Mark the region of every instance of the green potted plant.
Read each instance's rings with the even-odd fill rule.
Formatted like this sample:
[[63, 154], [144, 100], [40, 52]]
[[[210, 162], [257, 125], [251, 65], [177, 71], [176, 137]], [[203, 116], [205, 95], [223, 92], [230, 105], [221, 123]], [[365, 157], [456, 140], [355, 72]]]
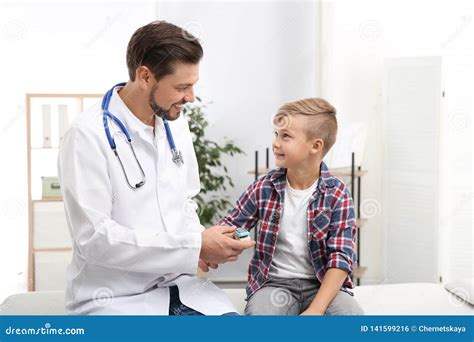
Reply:
[[208, 226], [213, 224], [216, 215], [228, 209], [232, 203], [229, 200], [228, 196], [222, 196], [222, 192], [234, 186], [232, 180], [228, 174], [228, 170], [226, 166], [222, 164], [221, 158], [225, 155], [232, 156], [245, 153], [230, 140], [227, 140], [221, 145], [205, 137], [205, 131], [209, 124], [203, 109], [207, 107], [198, 96], [196, 100], [193, 104], [186, 105], [183, 109], [183, 114], [189, 118], [189, 127], [193, 137], [193, 142], [198, 162], [201, 187], [201, 191], [195, 198], [198, 205], [198, 213], [202, 225]]

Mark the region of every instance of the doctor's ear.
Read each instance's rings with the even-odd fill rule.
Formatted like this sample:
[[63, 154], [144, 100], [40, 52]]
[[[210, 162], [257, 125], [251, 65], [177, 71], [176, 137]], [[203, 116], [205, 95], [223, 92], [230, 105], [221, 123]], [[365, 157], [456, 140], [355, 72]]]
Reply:
[[137, 82], [140, 88], [141, 88], [145, 90], [150, 89], [155, 83], [155, 77], [152, 71], [146, 66], [140, 66], [136, 69], [135, 76], [135, 82]]

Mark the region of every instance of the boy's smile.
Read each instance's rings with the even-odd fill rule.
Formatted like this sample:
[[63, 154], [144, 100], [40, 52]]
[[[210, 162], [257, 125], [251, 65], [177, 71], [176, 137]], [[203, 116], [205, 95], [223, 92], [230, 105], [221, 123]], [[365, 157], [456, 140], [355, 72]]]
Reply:
[[281, 160], [279, 159], [283, 160], [285, 155], [281, 153], [276, 153], [278, 152], [274, 151], [273, 150], [275, 158], [278, 160]]

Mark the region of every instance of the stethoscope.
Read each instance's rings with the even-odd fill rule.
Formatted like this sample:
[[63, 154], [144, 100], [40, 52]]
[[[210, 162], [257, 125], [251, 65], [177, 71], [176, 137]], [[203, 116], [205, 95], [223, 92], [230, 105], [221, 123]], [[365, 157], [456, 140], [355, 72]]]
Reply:
[[[133, 189], [137, 189], [143, 186], [146, 181], [145, 173], [137, 157], [131, 142], [131, 139], [128, 131], [121, 121], [108, 110], [110, 101], [114, 90], [117, 87], [123, 87], [127, 83], [119, 83], [113, 87], [104, 95], [101, 106], [103, 111], [103, 122], [104, 128], [110, 147], [118, 159], [128, 184]], [[127, 173], [119, 155], [117, 151], [115, 141], [110, 132], [108, 124], [108, 118], [112, 119], [117, 124], [124, 135], [131, 150], [142, 175], [142, 180], [134, 185], [130, 183]], [[169, 144], [172, 155], [172, 160], [176, 165], [180, 166], [184, 163], [181, 151], [177, 150], [167, 119], [162, 118], [164, 125], [168, 142]]]

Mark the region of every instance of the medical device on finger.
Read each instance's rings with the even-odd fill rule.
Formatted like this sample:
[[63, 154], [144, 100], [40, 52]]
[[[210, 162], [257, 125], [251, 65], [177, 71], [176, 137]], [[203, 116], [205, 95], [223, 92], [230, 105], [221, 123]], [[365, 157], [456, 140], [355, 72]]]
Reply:
[[[128, 184], [133, 189], [137, 189], [143, 186], [146, 181], [145, 173], [137, 157], [131, 142], [131, 138], [126, 128], [120, 120], [109, 111], [109, 105], [113, 92], [116, 87], [123, 87], [127, 83], [119, 83], [110, 89], [104, 96], [102, 101], [103, 121], [104, 129], [110, 146], [112, 150], [117, 157]], [[122, 161], [117, 151], [115, 141], [110, 132], [108, 123], [109, 117], [120, 128], [121, 132], [125, 135], [128, 146], [129, 145], [142, 176], [142, 180], [133, 185], [130, 181]], [[164, 125], [168, 142], [169, 144], [172, 155], [172, 160], [176, 165], [180, 166], [184, 163], [181, 151], [177, 150], [167, 119], [162, 118]]]
[[249, 231], [244, 228], [237, 228], [234, 232], [234, 238], [237, 240], [246, 241], [250, 241], [250, 235]]

